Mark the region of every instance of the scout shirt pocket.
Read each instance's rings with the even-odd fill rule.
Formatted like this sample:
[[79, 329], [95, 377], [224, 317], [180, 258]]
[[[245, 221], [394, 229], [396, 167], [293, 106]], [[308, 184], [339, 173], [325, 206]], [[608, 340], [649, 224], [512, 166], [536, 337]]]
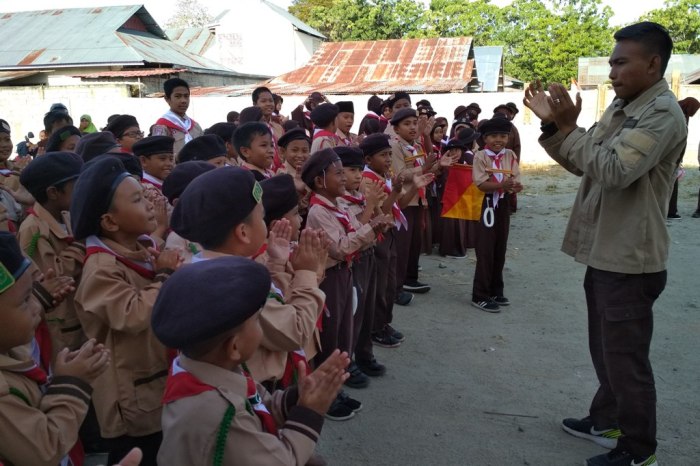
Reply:
[[[120, 400], [119, 405], [120, 410], [123, 420], [127, 425], [144, 427], [145, 419], [148, 415], [161, 408], [161, 402], [165, 385], [165, 380], [167, 376], [167, 370], [155, 366], [154, 368], [147, 370], [124, 371], [122, 374], [130, 378], [131, 388], [125, 391], [125, 397]], [[130, 382], [125, 381], [125, 384]]]

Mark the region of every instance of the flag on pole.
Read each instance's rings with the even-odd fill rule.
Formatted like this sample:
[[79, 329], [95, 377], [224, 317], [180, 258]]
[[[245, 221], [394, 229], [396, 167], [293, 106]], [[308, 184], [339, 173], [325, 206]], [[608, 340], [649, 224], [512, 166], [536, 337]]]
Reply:
[[451, 166], [449, 172], [442, 199], [443, 207], [441, 217], [479, 221], [481, 214], [481, 209], [483, 200], [485, 193], [474, 184], [472, 176], [472, 166], [456, 164]]

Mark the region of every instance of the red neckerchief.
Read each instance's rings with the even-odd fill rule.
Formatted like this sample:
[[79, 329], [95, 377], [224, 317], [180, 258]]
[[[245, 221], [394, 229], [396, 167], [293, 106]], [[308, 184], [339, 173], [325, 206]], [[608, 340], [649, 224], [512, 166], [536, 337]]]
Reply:
[[155, 271], [151, 263], [137, 262], [126, 258], [118, 254], [110, 249], [95, 236], [89, 236], [86, 240], [86, 252], [83, 263], [85, 264], [90, 256], [94, 254], [103, 253], [110, 254], [127, 267], [135, 271], [143, 277], [151, 280], [155, 278]]
[[[384, 191], [387, 195], [391, 195], [391, 189], [390, 185], [391, 181], [387, 178], [385, 179], [381, 177], [375, 172], [368, 167], [365, 167], [363, 171], [362, 176], [371, 180], [383, 183], [383, 187]], [[395, 201], [392, 205], [392, 213], [397, 229], [401, 229], [402, 225], [405, 229], [408, 229], [407, 219]]]
[[316, 130], [314, 131], [313, 140], [315, 140], [324, 137], [331, 138], [336, 144], [337, 145], [341, 143], [342, 142], [340, 138], [336, 134], [326, 130]]
[[145, 172], [143, 172], [142, 179], [142, 183], [151, 185], [155, 187], [160, 191], [162, 191], [162, 181]]
[[[400, 146], [411, 154], [411, 157], [415, 157], [413, 161], [414, 167], [422, 167], [425, 163], [425, 156], [423, 148], [419, 143], [420, 151], [416, 148], [416, 144], [405, 145], [400, 137], [397, 134], [396, 139]], [[426, 204], [427, 206], [426, 191], [425, 187], [421, 188], [418, 188], [418, 192], [419, 196], [423, 201], [425, 206]]]
[[[501, 169], [501, 161], [506, 153], [506, 148], [502, 149], [500, 152], [496, 153], [487, 146], [484, 149], [485, 154], [491, 159], [492, 163], [492, 167], [496, 169]], [[499, 189], [492, 195], [493, 203], [493, 207], [496, 208], [498, 204], [499, 199], [503, 196], [504, 192], [503, 189]], [[491, 176], [498, 182], [502, 181], [505, 175], [501, 173], [493, 173]]]
[[339, 130], [339, 132], [344, 136], [338, 136], [338, 137], [343, 144], [347, 146], [352, 146], [353, 144], [353, 142], [351, 138], [346, 136], [346, 134]]
[[338, 207], [332, 206], [324, 202], [315, 195], [317, 194], [312, 194], [310, 200], [309, 206], [318, 205], [332, 212], [344, 228], [346, 234], [351, 233], [356, 231], [352, 225], [349, 214], [347, 212], [340, 209]]
[[255, 382], [246, 369], [243, 367], [243, 374], [245, 375], [247, 384], [247, 399], [253, 410], [260, 420], [264, 431], [276, 436], [278, 435], [277, 424], [265, 405], [263, 404], [262, 399], [258, 393]]
[[366, 207], [366, 200], [365, 196], [361, 194], [358, 196], [354, 196], [351, 194], [344, 194], [342, 197], [343, 199], [352, 204], [357, 205], [362, 207]]
[[157, 120], [156, 125], [160, 125], [165, 126], [173, 130], [188, 134], [191, 129], [195, 126], [196, 122], [191, 118], [189, 118], [190, 124], [188, 128], [185, 128], [177, 122], [171, 120], [163, 116]]
[[251, 258], [253, 260], [257, 259], [260, 256], [267, 251], [267, 243], [263, 243], [263, 244], [260, 248]]
[[179, 357], [176, 357], [172, 362], [166, 382], [165, 390], [162, 400], [162, 404], [168, 404], [180, 399], [198, 395], [205, 392], [216, 390], [216, 388], [202, 382], [193, 375], [179, 366]]
[[[43, 317], [35, 330], [35, 337], [39, 350], [39, 356], [41, 368], [43, 368], [43, 372], [48, 372], [51, 364], [52, 350], [52, 344], [49, 329], [45, 319]], [[47, 376], [44, 373], [44, 378]]]

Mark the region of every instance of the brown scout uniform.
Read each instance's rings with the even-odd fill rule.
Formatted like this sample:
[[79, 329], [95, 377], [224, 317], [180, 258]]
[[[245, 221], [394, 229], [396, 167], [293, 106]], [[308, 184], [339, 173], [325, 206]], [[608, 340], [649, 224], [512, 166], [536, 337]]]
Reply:
[[[176, 156], [184, 146], [186, 144], [185, 139], [185, 133], [182, 131], [176, 130], [164, 125], [154, 125], [152, 129], [152, 136], [160, 135], [173, 137], [175, 139], [173, 147], [173, 152]], [[189, 132], [193, 139], [203, 135], [204, 132], [199, 124], [195, 120], [193, 125]]]
[[[312, 455], [323, 425], [323, 417], [308, 408], [297, 406], [297, 390], [277, 391], [271, 394], [258, 384], [257, 390], [280, 429], [279, 436], [264, 432], [261, 421], [248, 407], [246, 378], [239, 371], [231, 371], [180, 355], [180, 366], [202, 382], [216, 388], [195, 395], [182, 398], [164, 405], [162, 421], [164, 438], [158, 456], [158, 463], [165, 465], [209, 466], [214, 463], [214, 456], [217, 452], [223, 455], [222, 464], [259, 465], [305, 465]], [[229, 419], [225, 418], [227, 411], [234, 411]], [[220, 437], [220, 432], [226, 432], [225, 436]], [[229, 427], [222, 427], [225, 421]]]
[[78, 430], [87, 412], [92, 390], [89, 384], [77, 378], [65, 376], [55, 376], [44, 393], [35, 381], [25, 376], [23, 372], [34, 366], [33, 362], [24, 360], [11, 351], [9, 354], [0, 354], [0, 463], [6, 465], [57, 466], [78, 440]]
[[[103, 438], [111, 438], [127, 435], [137, 437], [156, 433], [161, 430], [161, 398], [163, 394], [168, 368], [166, 349], [154, 336], [150, 326], [151, 312], [162, 283], [168, 274], [160, 274], [153, 278], [148, 278], [121, 262], [112, 254], [100, 252], [89, 256], [84, 265], [82, 278], [75, 295], [76, 310], [86, 335], [102, 343], [111, 351], [112, 363], [109, 369], [96, 380], [94, 403]], [[150, 256], [145, 247], [139, 245], [139, 250], [133, 251], [115, 242], [102, 238], [103, 242], [116, 253], [129, 260], [145, 261]]]
[[323, 149], [329, 148], [333, 148], [338, 146], [338, 141], [336, 137], [326, 136], [313, 136], [312, 143], [310, 151], [311, 155], [312, 154]]
[[[45, 209], [39, 203], [35, 203], [28, 217], [22, 222], [17, 237], [20, 247], [42, 272], [46, 273], [48, 269], [53, 269], [57, 276], [65, 276], [72, 277], [78, 284], [81, 273], [85, 254], [85, 245], [79, 242], [74, 242], [71, 234]], [[66, 347], [72, 350], [76, 350], [85, 342], [86, 338], [76, 314], [73, 293], [64, 299], [59, 305], [49, 310], [45, 317], [51, 337], [52, 347], [52, 358], [61, 350]], [[66, 226], [71, 224], [67, 216], [64, 221]]]

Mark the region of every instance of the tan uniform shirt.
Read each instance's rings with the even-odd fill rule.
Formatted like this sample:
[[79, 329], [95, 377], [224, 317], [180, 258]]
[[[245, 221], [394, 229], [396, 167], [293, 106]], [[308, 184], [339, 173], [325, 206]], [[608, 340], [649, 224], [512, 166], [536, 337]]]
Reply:
[[312, 154], [323, 149], [337, 147], [338, 145], [336, 138], [328, 136], [313, 137], [310, 153]]
[[[419, 160], [425, 163], [425, 154], [421, 145], [416, 143], [412, 144], [393, 133], [390, 143], [392, 152], [392, 171], [394, 175], [401, 173], [405, 175], [404, 189], [413, 182], [413, 177], [421, 174], [423, 170], [421, 166], [417, 166], [413, 156], [419, 156]], [[419, 195], [417, 192], [411, 199], [407, 206], [419, 206]], [[415, 153], [411, 152], [407, 147], [414, 147]], [[424, 201], [424, 207], [428, 207]]]
[[[170, 128], [164, 125], [154, 125], [152, 131], [152, 135], [163, 135], [172, 137], [175, 139], [173, 148], [173, 152], [176, 157], [182, 148], [186, 144], [185, 139], [185, 133], [181, 131]], [[189, 133], [193, 139], [203, 135], [204, 133], [199, 123], [195, 122]]]
[[342, 132], [339, 128], [336, 132], [336, 134], [340, 140], [340, 145], [347, 146], [357, 146], [358, 144], [357, 139], [357, 135], [352, 133], [346, 134]]
[[30, 369], [34, 362], [21, 359], [11, 351], [9, 354], [0, 354], [0, 463], [9, 466], [57, 466], [78, 440], [78, 430], [87, 412], [92, 390], [90, 385], [79, 379], [65, 376], [54, 377], [43, 395], [38, 383], [23, 375], [21, 371]]
[[[487, 181], [498, 181], [493, 175], [486, 170], [493, 169], [493, 159], [487, 155], [485, 151], [481, 150], [474, 154], [472, 175], [474, 183], [478, 186]], [[515, 153], [507, 148], [500, 162], [501, 169], [512, 171], [512, 175], [503, 175], [513, 177], [514, 181], [519, 182], [521, 178], [519, 166]]]
[[[57, 274], [73, 278], [77, 284], [80, 278], [85, 252], [85, 245], [79, 242], [75, 242], [65, 227], [60, 224], [50, 213], [39, 204], [35, 203], [33, 211], [21, 224], [17, 237], [21, 248], [44, 274], [52, 268]], [[86, 338], [76, 314], [74, 302], [74, 294], [70, 294], [57, 306], [47, 311], [45, 317], [51, 337], [52, 342], [53, 358], [61, 350], [66, 347], [72, 350], [76, 350], [85, 342]], [[65, 225], [69, 225], [70, 221], [67, 211], [64, 216]]]
[[572, 256], [577, 261], [598, 269], [614, 272], [631, 274], [652, 273], [665, 270], [670, 240], [665, 222], [676, 169], [688, 139], [684, 116], [666, 81], [662, 79], [630, 103], [616, 98], [603, 115], [599, 122], [587, 131], [579, 127], [568, 135], [559, 132], [549, 137], [543, 135], [539, 141], [552, 158], [572, 173], [582, 178], [563, 241], [562, 251]]
[[[345, 229], [336, 216], [334, 212], [320, 205], [312, 205], [309, 210], [307, 221], [307, 227], [317, 229], [323, 229], [331, 240], [328, 258], [326, 262], [327, 269], [347, 260], [347, 256], [359, 251], [366, 246], [371, 244], [375, 241], [376, 237], [372, 227], [370, 224], [361, 225], [357, 219], [350, 215], [351, 224], [356, 231], [347, 234]], [[321, 201], [330, 206], [338, 207], [329, 200], [322, 196], [316, 195]]]
[[[86, 335], [105, 345], [111, 351], [112, 365], [95, 383], [94, 404], [103, 437], [110, 438], [124, 435], [143, 436], [160, 431], [161, 401], [168, 369], [166, 349], [155, 337], [150, 326], [151, 314], [155, 300], [166, 275], [159, 275], [154, 279], [146, 278], [117, 260], [115, 256], [107, 253], [98, 253], [88, 257], [83, 269], [83, 275], [75, 296], [76, 310]], [[104, 243], [114, 251], [131, 260], [146, 260], [149, 255], [142, 245], [136, 252], [103, 238]]]
[[277, 391], [271, 395], [261, 385], [257, 385], [258, 393], [280, 428], [279, 437], [263, 431], [262, 425], [258, 417], [248, 409], [246, 378], [237, 371], [229, 371], [219, 367], [180, 356], [180, 366], [202, 382], [217, 388], [194, 396], [179, 399], [164, 406], [162, 419], [163, 441], [158, 456], [158, 464], [167, 465], [210, 466], [213, 461], [225, 414], [229, 407], [233, 408], [234, 414], [224, 431], [226, 436], [221, 451], [223, 455], [223, 464], [234, 465], [305, 465], [311, 456], [319, 437], [323, 423], [323, 417], [309, 409], [296, 405], [296, 393], [294, 389], [283, 392]]

